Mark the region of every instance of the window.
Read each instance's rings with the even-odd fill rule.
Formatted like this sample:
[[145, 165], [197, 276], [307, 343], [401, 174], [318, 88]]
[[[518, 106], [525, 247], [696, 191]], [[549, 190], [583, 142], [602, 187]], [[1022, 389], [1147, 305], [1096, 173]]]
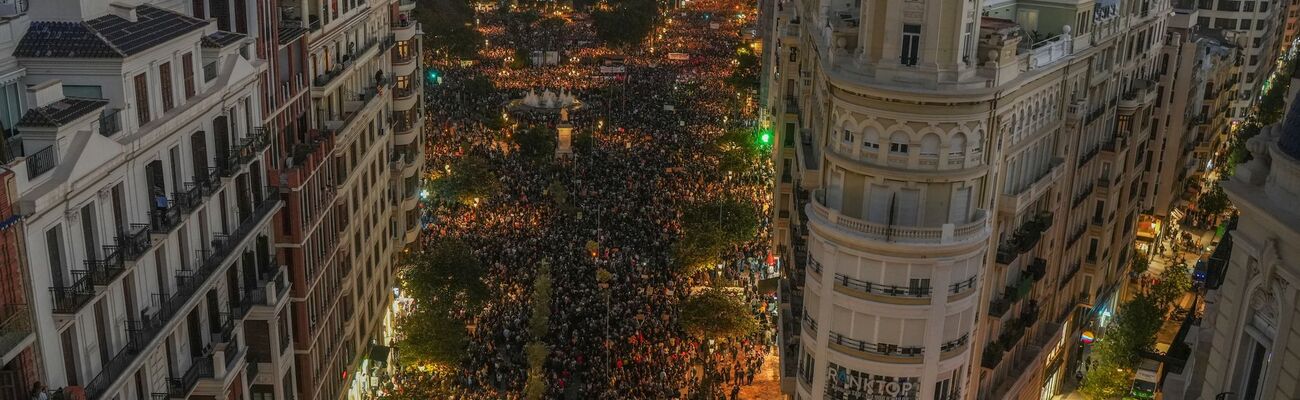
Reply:
[[1258, 64], [1258, 56], [1256, 55], [1251, 55], [1249, 64], [1250, 66], [1254, 66]]
[[172, 76], [170, 68], [170, 63], [163, 63], [159, 68], [161, 84], [160, 88], [162, 93], [163, 108], [163, 112], [166, 112], [170, 110], [174, 107], [174, 98], [172, 82]]
[[149, 99], [148, 90], [147, 73], [141, 73], [134, 77], [135, 104], [137, 115], [137, 120], [139, 125], [146, 125], [150, 120]]
[[939, 144], [940, 140], [938, 136], [932, 133], [922, 137], [920, 155], [925, 156], [937, 156], [939, 153]]
[[61, 226], [57, 225], [45, 232], [45, 239], [47, 250], [47, 255], [51, 274], [52, 286], [57, 287], [66, 287], [65, 283], [67, 275], [65, 261], [66, 258], [63, 250]]
[[842, 141], [848, 143], [850, 143], [854, 141], [853, 133], [849, 130], [846, 129], [842, 131]]
[[99, 250], [95, 207], [93, 202], [84, 206], [80, 211], [80, 217], [83, 233], [83, 244], [85, 248], [85, 254], [87, 259], [98, 260]]
[[192, 55], [191, 53], [182, 54], [183, 70], [183, 78], [185, 94], [185, 98], [188, 99], [194, 96], [196, 92], [194, 81], [194, 68]]
[[901, 133], [896, 133], [891, 136], [890, 152], [895, 153], [908, 153], [909, 149], [909, 141], [906, 135], [900, 132]]
[[912, 24], [904, 24], [902, 30], [903, 32], [901, 49], [900, 64], [907, 66], [913, 66], [917, 65], [919, 54], [919, 43], [921, 39], [921, 26]]
[[975, 31], [973, 22], [967, 22], [963, 34], [963, 46], [962, 61], [968, 64], [974, 64], [978, 61], [975, 55], [974, 35], [973, 32]]
[[70, 97], [93, 98], [100, 99], [104, 98], [102, 91], [102, 87], [97, 85], [63, 85], [63, 95], [66, 97]]
[[864, 134], [863, 148], [874, 152], [880, 148], [879, 143], [879, 139], [878, 135], [875, 130], [868, 128]]

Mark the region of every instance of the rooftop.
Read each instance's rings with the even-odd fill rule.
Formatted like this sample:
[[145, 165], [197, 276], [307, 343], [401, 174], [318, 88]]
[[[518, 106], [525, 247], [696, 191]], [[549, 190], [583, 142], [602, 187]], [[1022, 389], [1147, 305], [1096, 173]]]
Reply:
[[15, 49], [14, 56], [19, 57], [76, 58], [121, 58], [136, 54], [175, 38], [203, 28], [208, 22], [171, 11], [147, 5], [141, 5], [135, 8], [137, 18], [134, 22], [117, 15], [107, 15], [82, 22], [34, 21]]
[[206, 48], [222, 48], [238, 42], [244, 39], [246, 35], [239, 33], [224, 31], [217, 31], [202, 38], [202, 46]]
[[78, 98], [65, 98], [48, 105], [29, 110], [18, 122], [17, 126], [36, 127], [58, 127], [71, 122], [95, 111], [106, 105], [108, 101], [104, 99]]

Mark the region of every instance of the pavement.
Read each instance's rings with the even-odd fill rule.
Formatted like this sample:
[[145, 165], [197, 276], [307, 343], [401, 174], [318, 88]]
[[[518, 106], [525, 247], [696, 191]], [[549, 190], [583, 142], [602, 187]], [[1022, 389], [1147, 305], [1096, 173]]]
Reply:
[[760, 371], [755, 377], [752, 383], [741, 388], [740, 399], [751, 400], [770, 400], [782, 398], [780, 387], [779, 362], [778, 356], [775, 351], [771, 351], [765, 355], [763, 365]]

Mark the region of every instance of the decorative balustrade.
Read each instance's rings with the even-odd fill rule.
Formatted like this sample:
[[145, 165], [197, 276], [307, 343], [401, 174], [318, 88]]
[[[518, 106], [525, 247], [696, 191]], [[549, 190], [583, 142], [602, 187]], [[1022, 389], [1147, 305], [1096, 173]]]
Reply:
[[884, 356], [910, 358], [918, 358], [922, 356], [924, 352], [924, 347], [920, 346], [902, 346], [894, 344], [882, 343], [873, 343], [851, 338], [837, 332], [831, 331], [829, 334], [829, 342], [865, 353]]
[[872, 294], [896, 297], [910, 297], [923, 298], [930, 297], [932, 290], [928, 287], [911, 287], [881, 284], [849, 277], [838, 273], [835, 276], [836, 283], [844, 287]]
[[815, 193], [811, 208], [814, 214], [840, 227], [875, 239], [900, 243], [910, 243], [939, 244], [972, 240], [983, 236], [987, 229], [987, 213], [981, 209], [976, 209], [969, 222], [962, 224], [947, 224], [937, 227], [900, 226], [870, 222], [843, 215], [826, 207], [824, 197], [824, 191], [819, 189]]

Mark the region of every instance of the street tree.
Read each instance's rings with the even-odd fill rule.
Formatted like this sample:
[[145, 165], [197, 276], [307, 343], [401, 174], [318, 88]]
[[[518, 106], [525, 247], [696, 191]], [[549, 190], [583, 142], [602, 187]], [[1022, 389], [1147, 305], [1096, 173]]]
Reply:
[[1230, 206], [1230, 201], [1226, 194], [1221, 187], [1216, 183], [1211, 186], [1210, 190], [1201, 196], [1196, 205], [1197, 208], [1208, 216], [1214, 216], [1219, 215], [1228, 210]]
[[1177, 302], [1177, 300], [1190, 290], [1192, 285], [1192, 279], [1189, 273], [1186, 261], [1179, 259], [1175, 264], [1167, 267], [1158, 277], [1158, 282], [1152, 286], [1150, 295], [1159, 309], [1166, 310]]
[[443, 366], [453, 366], [463, 358], [468, 340], [468, 333], [465, 324], [452, 316], [445, 309], [416, 307], [413, 312], [400, 316], [398, 325], [399, 337], [398, 345], [402, 350], [403, 363], [421, 362]]
[[681, 304], [679, 322], [685, 332], [699, 339], [731, 339], [745, 337], [755, 332], [759, 327], [749, 306], [741, 298], [712, 287], [691, 296]]
[[464, 204], [469, 204], [489, 198], [499, 190], [500, 184], [488, 161], [481, 156], [469, 155], [456, 160], [451, 166], [451, 171], [444, 174], [433, 180], [432, 185], [435, 193], [442, 198]]
[[656, 17], [658, 13], [658, 3], [653, 0], [624, 0], [611, 4], [607, 7], [599, 8], [592, 13], [593, 25], [599, 38], [613, 47], [630, 47], [644, 42], [654, 30]]
[[530, 126], [524, 129], [515, 132], [512, 137], [515, 143], [519, 146], [519, 150], [524, 158], [534, 162], [543, 161], [553, 157], [557, 144], [557, 133], [544, 125], [539, 124]]

